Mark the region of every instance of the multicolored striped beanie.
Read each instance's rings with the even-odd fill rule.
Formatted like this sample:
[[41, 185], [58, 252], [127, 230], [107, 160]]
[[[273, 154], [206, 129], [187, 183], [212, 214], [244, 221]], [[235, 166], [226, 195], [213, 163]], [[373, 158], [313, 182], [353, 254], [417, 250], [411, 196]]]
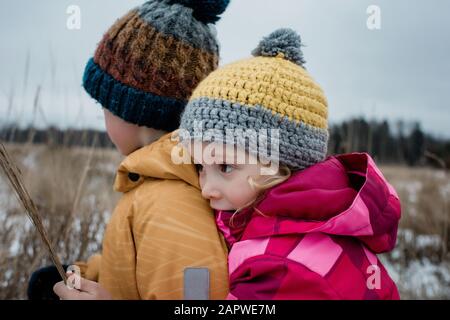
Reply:
[[[195, 90], [182, 116], [179, 136], [182, 141], [188, 139], [207, 141], [218, 141], [239, 146], [255, 156], [286, 165], [293, 170], [304, 169], [325, 159], [329, 135], [327, 119], [328, 115], [327, 100], [322, 90], [305, 69], [300, 36], [292, 29], [278, 29], [263, 40], [253, 52], [254, 57], [239, 61], [220, 68], [209, 75]], [[278, 139], [278, 151], [269, 153], [266, 149], [262, 154], [261, 145], [270, 146], [274, 139]], [[257, 135], [257, 145], [248, 143], [246, 131]], [[276, 137], [270, 129], [278, 129]]]
[[224, 12], [230, 0], [149, 0], [119, 19], [107, 32], [98, 46], [94, 56], [87, 64], [83, 79], [83, 85], [87, 92], [104, 107], [127, 122], [156, 129], [171, 131], [178, 128], [181, 115], [194, 88], [211, 72], [218, 67], [219, 49], [212, 24], [219, 20], [219, 15]]

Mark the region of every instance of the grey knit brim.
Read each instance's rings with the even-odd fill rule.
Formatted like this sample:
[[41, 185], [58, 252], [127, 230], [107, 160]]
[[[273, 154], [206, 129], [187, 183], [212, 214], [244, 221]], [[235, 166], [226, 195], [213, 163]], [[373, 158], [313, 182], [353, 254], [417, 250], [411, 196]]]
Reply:
[[[304, 169], [325, 159], [327, 152], [327, 146], [329, 134], [326, 129], [317, 128], [307, 124], [290, 120], [286, 116], [282, 117], [261, 106], [248, 106], [219, 99], [200, 98], [189, 102], [182, 116], [180, 128], [184, 130], [191, 139], [206, 141], [220, 141], [234, 144], [246, 150], [252, 155], [273, 160], [288, 166], [293, 170]], [[271, 129], [278, 129], [279, 139], [278, 138], [279, 148], [277, 152], [261, 154], [261, 150], [254, 146], [249, 145], [248, 141], [255, 132], [269, 135], [261, 139], [267, 141], [267, 146], [270, 146], [274, 138], [271, 134]], [[230, 132], [235, 132], [233, 141], [225, 140], [225, 137], [230, 136]], [[245, 138], [241, 133], [251, 131]]]

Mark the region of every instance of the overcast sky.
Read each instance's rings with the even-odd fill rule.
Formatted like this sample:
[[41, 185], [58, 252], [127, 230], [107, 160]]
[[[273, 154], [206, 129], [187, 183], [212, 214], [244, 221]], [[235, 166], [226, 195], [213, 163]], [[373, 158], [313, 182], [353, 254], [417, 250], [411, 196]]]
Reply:
[[[231, 4], [216, 27], [221, 48], [221, 64], [247, 57], [262, 37], [279, 27], [290, 27], [298, 31], [306, 45], [303, 49], [309, 72], [323, 88], [329, 100], [329, 118], [332, 123], [351, 117], [363, 115], [369, 118], [414, 121], [420, 121], [425, 130], [436, 135], [450, 137], [450, 18], [450, 1], [446, 0], [251, 0], [231, 0]], [[0, 125], [14, 120], [24, 125], [34, 122], [40, 126], [51, 124], [62, 126], [104, 128], [101, 110], [81, 88], [81, 79], [85, 63], [94, 51], [103, 34], [115, 20], [144, 1], [132, 0], [17, 0], [11, 1], [1, 0], [0, 8]], [[69, 15], [65, 12], [70, 5], [77, 5], [81, 11], [81, 30], [70, 30], [65, 26]], [[377, 5], [381, 11], [381, 30], [370, 30], [367, 26], [367, 7]], [[39, 85], [41, 89], [38, 109], [33, 111], [33, 102]]]

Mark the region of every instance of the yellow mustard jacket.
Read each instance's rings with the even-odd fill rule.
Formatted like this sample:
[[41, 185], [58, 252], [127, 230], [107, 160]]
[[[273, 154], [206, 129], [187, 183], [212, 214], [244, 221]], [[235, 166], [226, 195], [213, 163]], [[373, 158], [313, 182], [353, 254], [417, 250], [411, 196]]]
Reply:
[[116, 176], [114, 189], [123, 193], [107, 226], [103, 242], [102, 254], [92, 256], [87, 263], [77, 262], [83, 276], [88, 279], [97, 281], [112, 294], [113, 299], [183, 299], [184, 270], [188, 267], [207, 267], [210, 273], [210, 299], [225, 299], [228, 293], [227, 248], [223, 238], [216, 228], [213, 212], [206, 200], [202, 198], [195, 166], [191, 164], [174, 164], [171, 160], [172, 149], [176, 144], [168, 133], [157, 141], [130, 154], [120, 165]]

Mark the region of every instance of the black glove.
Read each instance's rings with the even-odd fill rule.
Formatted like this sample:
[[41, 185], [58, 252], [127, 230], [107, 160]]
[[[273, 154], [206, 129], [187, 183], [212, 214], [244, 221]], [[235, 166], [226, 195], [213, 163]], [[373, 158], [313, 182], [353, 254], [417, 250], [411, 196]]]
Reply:
[[[62, 279], [56, 267], [52, 265], [52, 266], [43, 267], [33, 272], [28, 283], [27, 295], [29, 300], [59, 300], [59, 298], [53, 291], [53, 287], [57, 282], [62, 281]], [[64, 270], [67, 270], [68, 266], [67, 265], [63, 265]]]

